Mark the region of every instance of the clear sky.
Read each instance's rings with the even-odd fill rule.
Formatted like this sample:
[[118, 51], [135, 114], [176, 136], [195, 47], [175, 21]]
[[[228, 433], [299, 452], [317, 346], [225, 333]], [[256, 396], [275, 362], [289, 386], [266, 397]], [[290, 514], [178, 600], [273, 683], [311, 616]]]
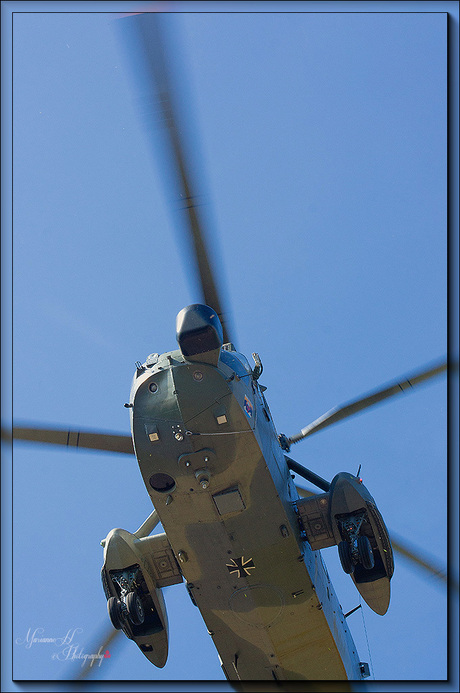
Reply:
[[[358, 13], [353, 3], [275, 3], [245, 3], [191, 4], [154, 5], [179, 12], [168, 16], [168, 36], [176, 68], [183, 71], [182, 91], [194, 154], [205, 170], [200, 182], [213, 239], [220, 253], [237, 348], [248, 355], [257, 350], [265, 367], [261, 380], [279, 433], [292, 434], [334, 406], [443, 357], [447, 354], [446, 10], [457, 12], [455, 4], [408, 3], [361, 3]], [[177, 230], [157, 141], [146, 135], [142, 113], [149, 106], [133, 75], [116, 12], [144, 9], [139, 3], [9, 3], [1, 11], [15, 10], [13, 29], [13, 164], [14, 418], [18, 421], [129, 433], [128, 398], [135, 361], [175, 348], [175, 316], [182, 307], [200, 299], [193, 286], [187, 247]], [[83, 652], [91, 655], [109, 625], [100, 578], [102, 551], [99, 542], [114, 526], [134, 531], [153, 509], [133, 457], [16, 444], [13, 457], [14, 593], [12, 630], [6, 630], [6, 658], [12, 650], [15, 679], [73, 679], [81, 664], [64, 661], [53, 644], [24, 645], [28, 630], [43, 629], [43, 637], [58, 638], [75, 629]], [[376, 500], [390, 530], [446, 568], [447, 482], [447, 381], [441, 379], [293, 446], [291, 456], [329, 480], [339, 471], [358, 471]], [[447, 597], [444, 585], [397, 556], [390, 609], [382, 618], [365, 606], [347, 619], [361, 659], [370, 663], [375, 680], [443, 680], [447, 674]], [[132, 643], [121, 636], [91, 678], [121, 680], [224, 680], [216, 650], [183, 585], [165, 589], [170, 629], [170, 657], [164, 669], [155, 669]], [[335, 547], [322, 552], [345, 613], [360, 603], [359, 595], [340, 567]], [[231, 690], [226, 684], [210, 684], [207, 690]], [[8, 556], [3, 588], [10, 591]], [[191, 682], [170, 689], [194, 689]]]

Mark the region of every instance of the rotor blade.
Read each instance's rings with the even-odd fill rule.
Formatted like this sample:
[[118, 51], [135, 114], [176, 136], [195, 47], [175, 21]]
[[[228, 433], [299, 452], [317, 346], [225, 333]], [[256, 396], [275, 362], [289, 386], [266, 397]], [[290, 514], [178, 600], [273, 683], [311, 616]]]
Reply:
[[[119, 635], [123, 633], [123, 631], [114, 629], [113, 627], [109, 627], [104, 636], [98, 640], [103, 643], [97, 648], [97, 652], [93, 647], [92, 653], [100, 655], [104, 655], [107, 651], [109, 647]], [[84, 680], [92, 670], [98, 668], [98, 660], [88, 658], [83, 666], [77, 676], [74, 677], [74, 680]]]
[[[409, 548], [399, 537], [396, 540], [394, 533], [390, 532], [390, 538], [393, 551], [403, 556], [417, 565], [433, 576], [433, 575], [444, 582], [447, 582], [447, 573], [431, 559], [422, 556], [420, 552], [414, 549]], [[299, 496], [304, 497], [311, 497], [318, 494], [302, 487], [296, 486]], [[458, 591], [459, 587], [457, 582], [453, 581], [452, 586]]]
[[311, 435], [316, 432], [353, 415], [358, 413], [363, 410], [381, 402], [390, 397], [412, 390], [412, 388], [429, 379], [440, 375], [447, 370], [447, 362], [441, 363], [405, 378], [400, 381], [385, 385], [378, 389], [353, 401], [338, 406], [330, 410], [301, 430], [301, 432], [287, 439], [288, 445], [293, 444]]
[[2, 429], [2, 439], [8, 442], [14, 440], [65, 446], [69, 447], [93, 449], [95, 450], [129, 454], [134, 454], [133, 444], [131, 436], [125, 435], [104, 433], [73, 429], [48, 429], [37, 427], [26, 427], [14, 426], [12, 430]]
[[[154, 110], [160, 112], [162, 124], [167, 135], [173, 166], [176, 172], [178, 188], [176, 196], [184, 212], [188, 236], [191, 240], [196, 268], [204, 302], [216, 311], [222, 324], [224, 335], [224, 343], [231, 341], [228, 330], [228, 315], [224, 309], [212, 268], [216, 263], [210, 258], [204, 225], [203, 215], [200, 210], [197, 192], [190, 174], [191, 168], [190, 161], [186, 154], [186, 149], [178, 116], [177, 101], [173, 98], [178, 96], [174, 86], [161, 24], [163, 20], [161, 12], [151, 12], [132, 15], [123, 18], [124, 28], [132, 32], [130, 37], [135, 39], [131, 45], [141, 62], [138, 72], [145, 72], [149, 93], [155, 93], [157, 101]], [[193, 145], [196, 150], [195, 140]]]
[[[409, 547], [405, 541], [391, 533], [390, 537], [393, 550], [416, 564], [438, 578], [447, 583], [448, 578], [447, 577], [446, 571], [426, 556], [423, 558], [419, 551]], [[458, 583], [453, 582], [452, 585], [458, 592]]]

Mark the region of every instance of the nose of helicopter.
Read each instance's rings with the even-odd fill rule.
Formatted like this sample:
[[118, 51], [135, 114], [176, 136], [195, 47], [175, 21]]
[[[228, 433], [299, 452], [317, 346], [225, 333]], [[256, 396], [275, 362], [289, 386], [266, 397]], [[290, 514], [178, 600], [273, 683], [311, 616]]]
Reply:
[[176, 336], [182, 355], [189, 361], [205, 362], [217, 366], [220, 351], [223, 341], [223, 329], [217, 314], [211, 307], [203, 304], [193, 304], [181, 310], [176, 319]]

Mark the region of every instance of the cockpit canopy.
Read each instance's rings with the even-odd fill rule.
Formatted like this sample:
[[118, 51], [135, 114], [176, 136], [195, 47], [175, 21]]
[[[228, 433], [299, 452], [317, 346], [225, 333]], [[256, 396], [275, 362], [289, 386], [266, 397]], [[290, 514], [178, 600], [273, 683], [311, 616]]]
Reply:
[[241, 353], [236, 351], [231, 344], [226, 344], [223, 348], [220, 355], [221, 361], [231, 368], [239, 378], [252, 374], [252, 370], [246, 357]]

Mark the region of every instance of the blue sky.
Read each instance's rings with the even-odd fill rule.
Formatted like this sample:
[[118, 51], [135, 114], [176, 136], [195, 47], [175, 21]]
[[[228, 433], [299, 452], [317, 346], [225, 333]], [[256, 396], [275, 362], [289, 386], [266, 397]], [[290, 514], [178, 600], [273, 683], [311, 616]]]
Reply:
[[[195, 160], [202, 162], [204, 173], [199, 179], [213, 240], [220, 254], [237, 347], [248, 355], [257, 350], [264, 364], [263, 384], [278, 431], [291, 435], [332, 407], [447, 355], [446, 11], [456, 11], [456, 4], [412, 3], [383, 3], [361, 3], [359, 13], [351, 3], [295, 3], [294, 13], [280, 12], [281, 4], [238, 4], [239, 12], [225, 13], [225, 4], [206, 3], [205, 12], [182, 12], [184, 5], [170, 4], [167, 29], [177, 68], [185, 70], [182, 85]], [[15, 11], [13, 30], [13, 167], [14, 417], [20, 421], [129, 433], [127, 402], [135, 361], [175, 348], [175, 316], [182, 307], [199, 299], [193, 286], [186, 245], [178, 232], [157, 135], [146, 137], [143, 118], [147, 97], [134, 78], [116, 12], [145, 8], [129, 3], [11, 3], [2, 9]], [[97, 639], [109, 626], [99, 573], [102, 562], [101, 539], [115, 526], [135, 531], [152, 509], [134, 458], [15, 445], [13, 458], [14, 594], [11, 640], [15, 679], [73, 679], [79, 667], [60, 660], [50, 644], [21, 645], [29, 629], [42, 628], [45, 637], [62, 637], [75, 627], [84, 652], [93, 653]], [[358, 466], [391, 531], [446, 567], [447, 481], [447, 384], [442, 379], [292, 447], [292, 457], [330, 480], [339, 470], [356, 472]], [[365, 607], [348, 618], [361, 660], [369, 661], [375, 680], [438, 680], [447, 677], [446, 591], [442, 584], [397, 557], [389, 612], [382, 618]], [[183, 585], [165, 589], [170, 628], [170, 657], [164, 670], [154, 669], [133, 644], [120, 638], [92, 678], [122, 680], [223, 680], [216, 650]], [[359, 597], [332, 547], [323, 553], [344, 612], [359, 604]]]

